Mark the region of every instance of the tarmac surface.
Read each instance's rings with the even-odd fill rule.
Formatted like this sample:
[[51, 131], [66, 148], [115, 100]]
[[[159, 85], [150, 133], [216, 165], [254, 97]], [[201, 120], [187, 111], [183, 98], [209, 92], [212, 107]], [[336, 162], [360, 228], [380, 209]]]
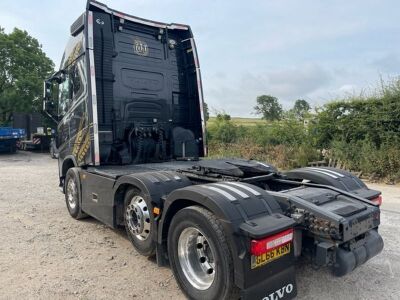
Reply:
[[[114, 230], [91, 218], [78, 221], [71, 218], [66, 210], [64, 196], [59, 190], [57, 160], [52, 160], [49, 155], [29, 152], [19, 152], [13, 155], [0, 154], [0, 299], [125, 299], [129, 298], [142, 299], [184, 299], [169, 268], [158, 268], [154, 260], [140, 256], [133, 248], [127, 238], [124, 230]], [[333, 277], [328, 269], [314, 269], [304, 262], [299, 264], [296, 272], [298, 291], [298, 299], [400, 299], [400, 187], [381, 184], [370, 184], [371, 188], [383, 190], [383, 201], [380, 231], [385, 243], [383, 252], [348, 275], [340, 278]]]

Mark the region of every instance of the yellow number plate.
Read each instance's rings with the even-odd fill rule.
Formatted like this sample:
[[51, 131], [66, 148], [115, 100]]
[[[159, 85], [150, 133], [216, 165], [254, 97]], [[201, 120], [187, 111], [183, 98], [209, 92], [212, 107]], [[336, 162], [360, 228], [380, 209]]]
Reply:
[[290, 253], [290, 243], [287, 244], [279, 247], [273, 250], [266, 253], [264, 253], [258, 256], [251, 256], [251, 268], [253, 269], [264, 265], [268, 263], [289, 253]]

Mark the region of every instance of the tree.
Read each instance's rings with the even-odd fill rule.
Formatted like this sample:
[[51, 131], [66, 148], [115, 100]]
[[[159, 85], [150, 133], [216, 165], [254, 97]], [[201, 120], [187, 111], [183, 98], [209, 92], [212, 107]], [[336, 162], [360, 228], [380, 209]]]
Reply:
[[37, 39], [33, 38], [25, 31], [16, 28], [9, 34], [5, 33], [4, 29], [0, 28], [0, 123], [10, 123], [12, 113], [17, 111], [24, 112], [29, 112], [41, 110], [41, 103], [43, 88], [43, 80], [53, 72], [54, 66], [53, 62], [47, 57]]
[[238, 134], [238, 128], [231, 120], [231, 116], [223, 111], [218, 113], [215, 120], [209, 128], [210, 140], [211, 140], [223, 143], [232, 143], [236, 141]]
[[231, 120], [231, 116], [228, 114], [224, 112], [221, 112], [217, 114], [216, 119], [219, 121], [229, 121]]
[[311, 107], [307, 101], [303, 99], [298, 99], [297, 101], [296, 99], [294, 106], [292, 110], [294, 114], [295, 117], [300, 120], [303, 120], [309, 111], [310, 111]]
[[256, 114], [261, 114], [263, 119], [271, 121], [275, 120], [279, 120], [282, 118], [283, 110], [281, 105], [279, 102], [278, 98], [274, 97], [270, 95], [262, 95], [257, 97], [257, 105], [253, 108], [256, 112]]

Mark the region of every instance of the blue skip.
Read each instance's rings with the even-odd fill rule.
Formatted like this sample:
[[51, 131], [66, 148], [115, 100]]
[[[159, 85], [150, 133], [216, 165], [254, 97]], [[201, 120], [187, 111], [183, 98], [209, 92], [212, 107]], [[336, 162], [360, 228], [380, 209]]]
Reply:
[[9, 127], [0, 127], [0, 152], [4, 153], [5, 152], [11, 153], [15, 153], [17, 148], [17, 143], [21, 138], [25, 137], [25, 130], [23, 129], [17, 129]]

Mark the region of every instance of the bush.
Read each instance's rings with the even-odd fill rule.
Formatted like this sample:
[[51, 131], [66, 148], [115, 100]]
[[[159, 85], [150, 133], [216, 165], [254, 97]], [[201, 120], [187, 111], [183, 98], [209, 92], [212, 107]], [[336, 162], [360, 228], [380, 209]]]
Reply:
[[374, 175], [372, 176], [386, 179], [391, 182], [396, 181], [400, 179], [400, 150], [397, 139], [385, 141], [378, 147], [376, 143], [367, 138], [363, 140], [347, 142], [345, 141], [333, 141], [331, 145], [331, 157], [339, 160], [344, 164], [347, 169], [361, 171], [365, 174]]
[[306, 166], [309, 161], [321, 160], [320, 149], [328, 150], [329, 158], [339, 159], [346, 168], [355, 171], [361, 171], [365, 174], [372, 174], [391, 181], [400, 180], [400, 79], [383, 86], [381, 91], [369, 96], [359, 96], [335, 101], [327, 104], [309, 120], [309, 127], [305, 125], [291, 114], [285, 114], [286, 118], [282, 120], [267, 122], [253, 126], [237, 126], [226, 113], [218, 115], [216, 119], [209, 127], [209, 141], [210, 155], [219, 157], [227, 156], [251, 158], [270, 163], [281, 169], [286, 169], [301, 166]]
[[218, 116], [215, 121], [209, 128], [208, 133], [208, 137], [210, 141], [214, 140], [223, 143], [232, 143], [236, 141], [238, 133], [238, 129], [236, 125], [234, 125], [230, 119], [230, 118], [219, 115]]

